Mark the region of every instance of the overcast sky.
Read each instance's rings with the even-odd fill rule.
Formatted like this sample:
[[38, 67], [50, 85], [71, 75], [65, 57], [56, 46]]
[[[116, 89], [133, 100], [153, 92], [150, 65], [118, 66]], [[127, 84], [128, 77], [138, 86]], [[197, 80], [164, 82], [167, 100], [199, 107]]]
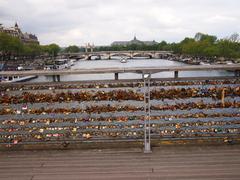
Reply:
[[82, 45], [88, 42], [98, 45], [107, 45], [116, 40], [131, 40], [136, 33], [137, 38], [141, 40], [153, 40], [160, 41], [165, 40], [169, 42], [178, 42], [187, 36], [192, 38], [196, 32], [200, 32], [217, 35], [219, 37], [225, 37], [235, 32], [240, 33], [240, 0], [0, 0], [0, 23], [6, 26], [12, 26], [16, 21], [24, 32], [30, 32], [37, 35], [41, 44], [56, 43], [62, 46], [72, 45], [73, 44]]

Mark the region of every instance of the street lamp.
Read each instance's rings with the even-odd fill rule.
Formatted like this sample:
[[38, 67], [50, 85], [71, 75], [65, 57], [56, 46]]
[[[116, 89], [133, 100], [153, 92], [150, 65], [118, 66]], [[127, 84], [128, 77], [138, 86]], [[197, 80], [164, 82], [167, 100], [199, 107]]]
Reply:
[[142, 76], [142, 78], [144, 82], [144, 108], [145, 112], [144, 123], [144, 153], [151, 153], [151, 146], [150, 142], [151, 138], [150, 135], [151, 131], [150, 126], [151, 128], [150, 117], [151, 113], [150, 115], [151, 109], [150, 111], [151, 106], [150, 101], [150, 86], [151, 74], [149, 73], [143, 73]]

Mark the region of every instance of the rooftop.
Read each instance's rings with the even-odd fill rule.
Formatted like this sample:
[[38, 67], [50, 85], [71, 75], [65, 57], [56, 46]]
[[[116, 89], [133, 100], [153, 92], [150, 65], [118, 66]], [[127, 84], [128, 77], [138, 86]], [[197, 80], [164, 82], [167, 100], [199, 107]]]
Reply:
[[152, 41], [142, 41], [136, 38], [138, 37], [134, 36], [134, 38], [132, 40], [128, 41], [115, 41], [110, 45], [123, 45], [124, 46], [132, 44], [140, 44], [153, 45], [158, 43], [154, 40]]

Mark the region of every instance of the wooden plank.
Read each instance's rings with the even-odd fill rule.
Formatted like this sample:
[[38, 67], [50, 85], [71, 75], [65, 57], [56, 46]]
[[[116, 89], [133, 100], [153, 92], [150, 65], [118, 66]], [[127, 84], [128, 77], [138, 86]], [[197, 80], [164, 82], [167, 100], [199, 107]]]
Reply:
[[[5, 179], [48, 180], [72, 180], [99, 179], [103, 180], [118, 179], [139, 180], [150, 179], [187, 180], [194, 179], [199, 180], [204, 179], [208, 180], [213, 179], [223, 180], [227, 179], [238, 180], [240, 176], [240, 170], [239, 145], [233, 146], [173, 146], [154, 148], [152, 154], [146, 154], [139, 152], [139, 149], [127, 149], [95, 150], [41, 151], [1, 152], [0, 156], [1, 158], [0, 179]], [[36, 164], [43, 164], [40, 166], [30, 166]]]

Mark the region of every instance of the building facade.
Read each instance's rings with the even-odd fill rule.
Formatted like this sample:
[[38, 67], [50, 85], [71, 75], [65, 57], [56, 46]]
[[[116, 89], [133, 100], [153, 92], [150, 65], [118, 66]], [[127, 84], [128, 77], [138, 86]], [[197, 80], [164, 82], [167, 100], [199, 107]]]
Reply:
[[134, 36], [134, 39], [130, 41], [115, 41], [110, 45], [113, 46], [125, 46], [133, 44], [142, 45], [153, 45], [158, 44], [155, 40], [151, 41], [141, 41], [136, 38], [136, 36]]
[[14, 27], [4, 27], [1, 23], [0, 26], [0, 32], [6, 33], [10, 35], [11, 36], [19, 38], [22, 42], [26, 44], [31, 43], [39, 44], [39, 42], [37, 36], [33, 34], [25, 33], [22, 32], [17, 23], [16, 22]]

